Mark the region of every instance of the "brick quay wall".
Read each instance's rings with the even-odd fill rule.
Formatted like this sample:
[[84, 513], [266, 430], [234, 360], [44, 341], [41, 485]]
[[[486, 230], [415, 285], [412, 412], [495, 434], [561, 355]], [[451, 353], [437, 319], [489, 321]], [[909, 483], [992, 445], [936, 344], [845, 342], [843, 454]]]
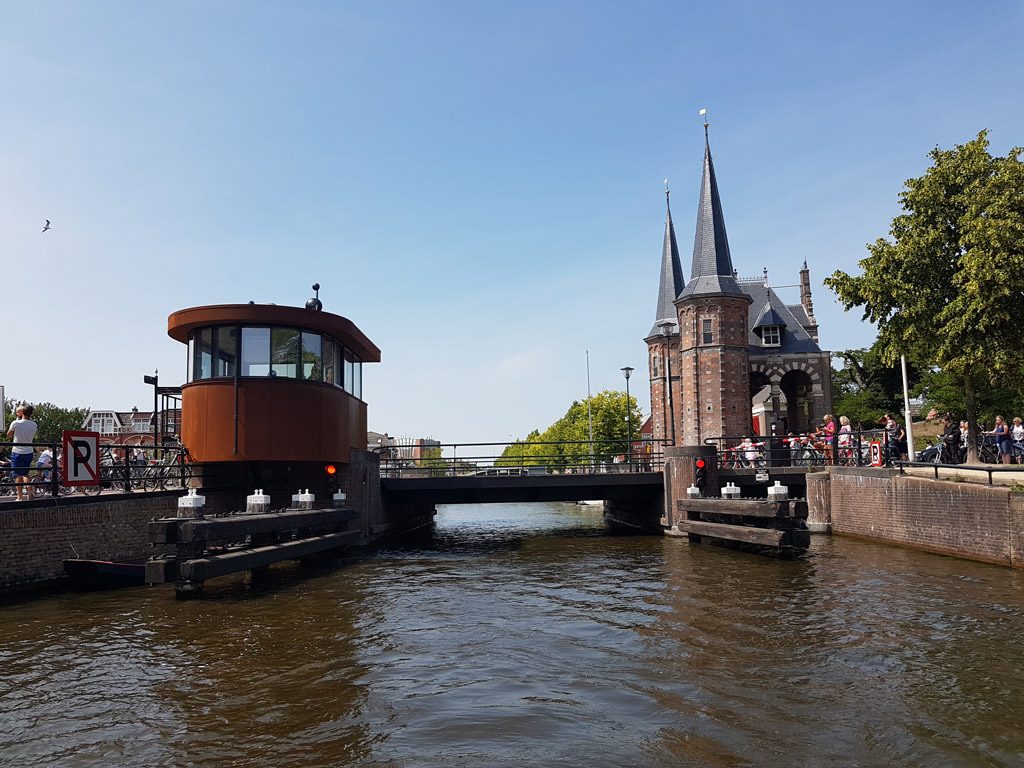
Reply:
[[[73, 558], [120, 561], [143, 560], [160, 552], [148, 541], [148, 521], [176, 516], [178, 500], [184, 492], [180, 489], [146, 494], [87, 496], [77, 494], [69, 497], [35, 499], [24, 503], [8, 502], [0, 504], [0, 595], [59, 587], [66, 579], [62, 561]], [[369, 452], [355, 451], [350, 464], [339, 466], [337, 484], [348, 496], [347, 503], [361, 512], [356, 528], [362, 533], [362, 545], [371, 545], [431, 525], [435, 511], [433, 505], [418, 503], [395, 504], [382, 497], [378, 458]], [[210, 472], [214, 487], [198, 489], [205, 497], [205, 515], [221, 514], [244, 508], [246, 495], [251, 492], [253, 477], [226, 475], [224, 466]], [[302, 476], [290, 469], [282, 479], [272, 478], [266, 489], [275, 509], [285, 507], [296, 490], [322, 479], [322, 467], [316, 464], [315, 473]], [[328, 498], [326, 489], [317, 489], [317, 498]]]
[[0, 593], [54, 584], [64, 579], [63, 560], [76, 557], [106, 560], [131, 560], [149, 557], [154, 552], [147, 536], [147, 521], [161, 517], [174, 516], [181, 491], [143, 494], [127, 499], [118, 496], [41, 499], [22, 503], [10, 502], [0, 505]]
[[809, 507], [809, 522], [830, 527], [833, 535], [845, 535], [1024, 569], [1024, 494], [1012, 492], [1009, 488], [900, 475], [896, 470], [837, 467], [807, 475], [807, 495]]

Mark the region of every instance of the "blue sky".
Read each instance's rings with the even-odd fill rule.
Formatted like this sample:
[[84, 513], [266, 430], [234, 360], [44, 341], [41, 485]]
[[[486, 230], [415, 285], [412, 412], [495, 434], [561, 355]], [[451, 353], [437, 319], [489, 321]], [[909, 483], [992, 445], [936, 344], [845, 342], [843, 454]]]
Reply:
[[0, 248], [3, 255], [5, 339], [0, 382], [16, 398], [122, 410], [152, 402], [141, 376], [159, 367], [162, 384], [185, 377], [184, 347], [166, 337], [167, 314], [186, 306], [249, 301], [302, 305], [318, 280], [326, 310], [351, 318], [383, 351], [382, 364], [365, 366], [370, 429], [451, 441], [503, 440], [545, 427], [586, 394], [586, 349], [593, 391], [623, 388], [622, 365], [638, 369], [630, 388], [647, 410], [645, 335], [654, 321], [664, 215], [662, 180], [669, 177], [680, 249], [689, 263], [704, 141], [697, 109], [710, 108], [712, 146], [734, 262], [741, 275], [757, 275], [767, 265], [773, 284], [792, 284], [805, 258], [811, 268], [823, 347], [837, 349], [870, 344], [874, 330], [840, 308], [820, 281], [837, 268], [855, 270], [868, 242], [887, 233], [904, 179], [923, 173], [930, 148], [961, 143], [987, 127], [997, 153], [1024, 142], [1024, 102], [1018, 92], [1024, 65], [1024, 4], [958, 3], [402, 2], [0, 3]]

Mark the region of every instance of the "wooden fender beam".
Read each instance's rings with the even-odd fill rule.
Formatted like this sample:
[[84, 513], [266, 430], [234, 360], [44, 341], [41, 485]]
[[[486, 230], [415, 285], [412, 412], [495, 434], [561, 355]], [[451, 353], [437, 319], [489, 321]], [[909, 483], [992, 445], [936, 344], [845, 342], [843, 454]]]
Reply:
[[677, 527], [681, 532], [714, 538], [737, 541], [766, 546], [782, 546], [786, 531], [762, 528], [689, 520], [682, 520], [677, 523]]
[[251, 515], [234, 515], [229, 517], [215, 518], [187, 519], [179, 521], [178, 537], [181, 543], [222, 540], [231, 541], [249, 535], [305, 527], [325, 526], [340, 527], [342, 523], [359, 518], [359, 513], [352, 509], [325, 509]]
[[285, 560], [296, 559], [358, 542], [361, 536], [359, 531], [347, 531], [303, 539], [280, 544], [242, 550], [185, 561], [179, 564], [179, 580], [184, 581], [200, 582], [207, 579], [268, 565]]

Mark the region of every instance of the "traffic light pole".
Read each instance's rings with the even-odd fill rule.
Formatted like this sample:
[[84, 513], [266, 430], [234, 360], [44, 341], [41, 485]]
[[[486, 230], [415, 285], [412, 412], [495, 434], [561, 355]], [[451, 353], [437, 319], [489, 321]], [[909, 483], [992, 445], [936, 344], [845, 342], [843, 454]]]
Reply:
[[[685, 513], [679, 513], [678, 502], [686, 500], [688, 487], [697, 485], [697, 471], [702, 472], [703, 488], [698, 487], [703, 497], [718, 497], [720, 493], [720, 485], [718, 473], [718, 455], [715, 446], [704, 445], [702, 446], [669, 446], [665, 448], [665, 513], [662, 519], [662, 525], [670, 529], [681, 517], [685, 518]], [[697, 467], [698, 461], [703, 461], [704, 467]]]

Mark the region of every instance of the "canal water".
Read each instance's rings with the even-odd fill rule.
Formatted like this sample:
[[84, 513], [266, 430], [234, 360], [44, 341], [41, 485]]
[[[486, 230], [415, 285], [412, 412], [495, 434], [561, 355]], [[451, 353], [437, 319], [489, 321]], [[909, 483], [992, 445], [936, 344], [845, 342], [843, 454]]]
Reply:
[[214, 582], [203, 601], [177, 602], [168, 587], [59, 595], [0, 608], [0, 766], [34, 766], [1016, 766], [1024, 762], [1024, 574], [997, 567], [841, 539], [816, 537], [806, 561], [781, 562], [677, 540], [607, 535], [598, 508], [564, 504], [441, 507], [433, 538], [318, 570], [278, 569], [258, 589], [238, 580]]

